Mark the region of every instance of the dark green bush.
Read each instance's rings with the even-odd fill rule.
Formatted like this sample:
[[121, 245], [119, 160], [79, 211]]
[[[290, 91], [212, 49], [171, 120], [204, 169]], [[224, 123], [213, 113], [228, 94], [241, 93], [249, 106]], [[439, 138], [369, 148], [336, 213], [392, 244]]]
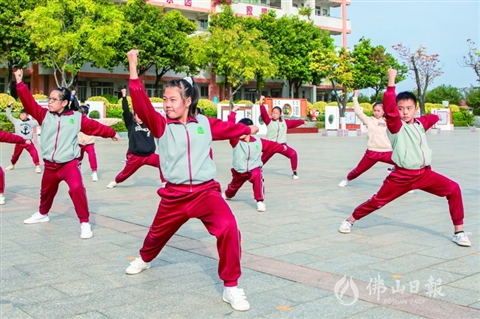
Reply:
[[[122, 109], [107, 109], [106, 116], [108, 118], [119, 118], [123, 119], [123, 113]], [[120, 122], [112, 126], [113, 129], [117, 132], [127, 132], [127, 129], [124, 122]]]
[[463, 127], [468, 126], [467, 123], [468, 125], [467, 121], [463, 120], [459, 121], [458, 120], [454, 120], [452, 121], [455, 127]]
[[110, 94], [105, 94], [101, 96], [105, 98], [109, 101], [110, 104], [116, 104], [118, 103], [118, 99], [117, 97]]
[[13, 124], [9, 121], [5, 114], [0, 114], [0, 129], [7, 132], [14, 132], [14, 128]]
[[88, 114], [88, 117], [94, 119], [99, 119], [100, 117], [100, 113], [98, 111], [94, 110]]
[[127, 129], [124, 122], [121, 122], [116, 124], [112, 126], [111, 127], [117, 132], [127, 132]]

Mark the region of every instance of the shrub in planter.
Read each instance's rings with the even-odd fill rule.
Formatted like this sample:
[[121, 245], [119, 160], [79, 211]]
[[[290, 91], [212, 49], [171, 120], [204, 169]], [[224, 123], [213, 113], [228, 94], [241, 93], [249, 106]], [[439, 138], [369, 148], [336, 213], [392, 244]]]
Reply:
[[13, 133], [14, 131], [14, 126], [9, 120], [6, 116], [5, 114], [0, 114], [0, 129], [2, 129], [4, 131]]
[[324, 114], [325, 112], [325, 106], [327, 106], [327, 103], [323, 101], [318, 101], [313, 104], [313, 107], [318, 110], [321, 114]]
[[37, 100], [47, 100], [48, 96], [47, 98], [47, 95], [41, 94], [33, 94], [34, 99]]
[[110, 104], [117, 104], [119, 99], [115, 96], [110, 94], [105, 94], [101, 96], [105, 98], [106, 99], [107, 99]]
[[452, 121], [455, 127], [463, 127], [467, 126], [468, 122], [467, 124], [467, 121], [464, 120], [458, 121], [459, 120], [454, 120]]
[[205, 113], [206, 116], [214, 118], [217, 118], [217, 108], [212, 101], [211, 101], [207, 99], [200, 99], [198, 102], [198, 107], [203, 109]]
[[109, 107], [110, 103], [105, 97], [101, 96], [93, 96], [89, 98], [88, 97], [87, 101], [100, 101], [104, 103], [107, 108]]
[[100, 117], [100, 113], [98, 111], [94, 110], [92, 111], [88, 114], [88, 116], [89, 118], [94, 119], [99, 119]]
[[[158, 97], [153, 97], [149, 98], [152, 103], [163, 103], [163, 99]], [[131, 100], [130, 98], [130, 102], [131, 104]], [[127, 99], [129, 98], [128, 96]]]
[[111, 127], [117, 132], [126, 132], [128, 131], [126, 127], [124, 122], [121, 122], [116, 124], [112, 126]]

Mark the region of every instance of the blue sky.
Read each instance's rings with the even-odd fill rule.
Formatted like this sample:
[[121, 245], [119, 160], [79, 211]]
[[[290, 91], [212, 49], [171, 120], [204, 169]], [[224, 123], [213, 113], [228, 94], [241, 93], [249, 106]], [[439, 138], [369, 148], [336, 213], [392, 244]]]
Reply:
[[[362, 36], [371, 39], [373, 45], [382, 45], [398, 59], [398, 55], [392, 48], [393, 44], [402, 43], [414, 50], [421, 45], [425, 46], [430, 54], [438, 54], [443, 68], [444, 74], [436, 79], [431, 88], [444, 84], [449, 84], [456, 87], [466, 87], [476, 83], [476, 76], [472, 68], [464, 68], [459, 65], [463, 55], [468, 52], [467, 39], [473, 39], [480, 48], [480, 0], [452, 0], [448, 1], [438, 0], [417, 0], [351, 0], [352, 4], [347, 7], [347, 17], [352, 23], [352, 32], [348, 37], [348, 47], [352, 48]], [[414, 82], [410, 77], [397, 85], [400, 90], [412, 90], [415, 86]], [[340, 17], [340, 10], [332, 11], [332, 16]], [[341, 36], [336, 36], [336, 44], [341, 46]]]

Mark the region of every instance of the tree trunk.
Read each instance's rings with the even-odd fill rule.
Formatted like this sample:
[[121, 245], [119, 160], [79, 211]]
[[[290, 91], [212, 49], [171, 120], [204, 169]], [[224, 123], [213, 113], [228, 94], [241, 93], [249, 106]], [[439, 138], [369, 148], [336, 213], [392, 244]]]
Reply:
[[[422, 116], [425, 115], [425, 107], [424, 102], [426, 90], [426, 86], [424, 91], [421, 85], [420, 76], [414, 57], [412, 57], [411, 60], [415, 77], [417, 88], [418, 99], [420, 107], [420, 112]], [[427, 86], [428, 84], [428, 80], [427, 78], [426, 85]]]
[[6, 93], [9, 89], [10, 82], [13, 80], [13, 67], [15, 62], [11, 60], [9, 60], [8, 63], [8, 68], [7, 81], [5, 87], [5, 91]]
[[[234, 91], [231, 84], [229, 87], [230, 91], [230, 97], [229, 101], [230, 109], [233, 109], [234, 106], [233, 101], [233, 97], [237, 92], [243, 85], [244, 84], [239, 84], [235, 89]], [[232, 91], [233, 89], [233, 93]]]

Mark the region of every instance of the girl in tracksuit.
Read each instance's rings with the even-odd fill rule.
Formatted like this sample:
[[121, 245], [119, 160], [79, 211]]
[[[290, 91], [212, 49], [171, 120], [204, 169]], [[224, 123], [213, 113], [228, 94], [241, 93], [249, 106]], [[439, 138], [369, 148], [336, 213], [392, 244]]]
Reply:
[[368, 130], [367, 133], [368, 136], [367, 149], [363, 157], [354, 169], [350, 171], [346, 178], [339, 183], [338, 187], [343, 187], [347, 186], [348, 182], [358, 177], [372, 167], [378, 162], [381, 162], [393, 165], [394, 164], [391, 158], [392, 154], [391, 144], [386, 132], [386, 124], [384, 116], [383, 103], [375, 103], [373, 107], [374, 117], [369, 117], [363, 113], [358, 102], [358, 97], [359, 91], [355, 89], [353, 99], [354, 111], [358, 118], [366, 125]]
[[[257, 202], [257, 211], [262, 212], [266, 212], [266, 207], [264, 203], [264, 182], [262, 172], [263, 162], [262, 164], [261, 157], [264, 152], [274, 153], [278, 153], [286, 150], [286, 146], [260, 138], [256, 140], [252, 135], [242, 140], [237, 137], [230, 139], [230, 143], [233, 149], [233, 158], [232, 179], [223, 195], [225, 199], [229, 200], [235, 196], [238, 191], [247, 180], [253, 185], [254, 198]], [[228, 121], [232, 123], [236, 123], [236, 111], [240, 107], [236, 106], [228, 116]], [[248, 126], [253, 125], [253, 121], [247, 117], [238, 122]]]
[[[32, 143], [32, 141], [31, 140], [27, 140], [23, 138], [20, 136], [7, 132], [0, 130], [0, 142], [9, 143], [14, 143], [17, 145], [24, 145], [24, 144], [28, 145]], [[4, 188], [5, 190], [5, 175], [3, 170], [1, 166], [0, 167], [0, 205], [4, 205], [5, 203]]]
[[23, 222], [27, 224], [43, 223], [49, 221], [49, 212], [61, 181], [65, 181], [69, 187], [69, 194], [73, 202], [74, 207], [81, 224], [81, 238], [91, 238], [93, 234], [89, 222], [89, 213], [86, 192], [78, 165], [78, 159], [80, 155], [80, 148], [78, 144], [78, 135], [80, 131], [90, 135], [100, 136], [105, 138], [109, 137], [116, 141], [120, 139], [113, 129], [88, 118], [79, 112], [72, 111], [69, 107], [70, 101], [70, 91], [65, 88], [56, 88], [50, 92], [48, 100], [48, 109], [37, 104], [27, 86], [22, 82], [23, 70], [19, 69], [14, 72], [17, 84], [17, 92], [21, 101], [27, 112], [37, 119], [41, 126], [41, 138], [42, 156], [44, 160], [44, 171], [41, 182], [39, 211]]
[[[24, 109], [21, 110], [19, 119], [14, 118], [11, 113], [11, 109], [10, 108], [13, 103], [14, 102], [10, 102], [7, 106], [6, 111], [6, 116], [14, 126], [15, 130], [15, 134], [27, 140], [32, 141], [33, 139], [33, 129], [39, 125], [37, 121], [28, 118], [28, 112]], [[7, 166], [4, 170], [12, 170], [17, 162], [24, 149], [28, 151], [32, 159], [35, 166], [36, 166], [35, 171], [37, 173], [41, 173], [38, 153], [34, 143], [15, 144], [14, 153], [11, 159], [11, 165]]]
[[[267, 125], [267, 132], [266, 139], [286, 146], [286, 150], [283, 150], [279, 153], [290, 159], [292, 172], [292, 179], [296, 180], [299, 178], [297, 174], [298, 157], [295, 150], [287, 145], [287, 141], [286, 137], [287, 133], [287, 129], [297, 127], [306, 123], [302, 120], [284, 120], [281, 118], [282, 112], [281, 108], [277, 106], [272, 109], [272, 117], [269, 116], [265, 105], [263, 105], [264, 96], [261, 96], [260, 101], [260, 109], [262, 121]], [[276, 153], [264, 152], [262, 156], [262, 161], [265, 165], [268, 161]]]
[[126, 95], [126, 89], [122, 89], [122, 104], [124, 121], [128, 131], [129, 145], [126, 156], [125, 166], [123, 170], [116, 176], [114, 181], [110, 182], [106, 187], [110, 189], [116, 187], [118, 184], [123, 182], [136, 172], [141, 167], [145, 165], [156, 167], [160, 172], [160, 178], [163, 184], [165, 182], [160, 167], [160, 161], [159, 156], [155, 151], [156, 147], [154, 138], [149, 129], [136, 114], [132, 114], [129, 109], [128, 101]]
[[383, 101], [385, 111], [388, 134], [393, 149], [392, 158], [396, 168], [388, 175], [379, 191], [368, 200], [356, 208], [351, 216], [342, 223], [339, 229], [340, 233], [349, 233], [354, 222], [366, 216], [413, 189], [419, 189], [438, 196], [446, 197], [448, 201], [450, 214], [454, 227], [453, 242], [461, 246], [470, 246], [471, 244], [463, 228], [464, 209], [460, 187], [457, 183], [433, 171], [430, 166], [432, 158], [432, 152], [427, 143], [425, 132], [435, 124], [439, 119], [438, 115], [431, 114], [417, 118], [414, 117], [417, 109], [415, 95], [410, 92], [401, 92], [396, 97], [395, 86], [396, 70], [391, 69], [387, 72], [389, 76], [388, 86]]
[[[95, 149], [95, 145], [96, 137], [94, 136], [87, 135], [82, 132], [78, 133], [78, 140], [80, 149], [79, 166], [80, 168], [82, 163], [85, 153], [87, 153], [92, 173], [91, 176], [93, 182], [98, 182], [98, 176], [97, 171], [98, 167], [96, 154]], [[95, 121], [107, 126], [111, 126], [117, 124], [123, 120], [116, 118], [102, 118], [100, 119], [95, 119]], [[88, 116], [89, 111], [89, 105], [79, 106], [77, 110], [86, 116]]]
[[169, 81], [166, 86], [163, 105], [167, 117], [164, 117], [154, 109], [138, 77], [137, 70], [137, 50], [126, 53], [129, 61], [130, 77], [129, 87], [134, 111], [150, 130], [151, 134], [157, 139], [162, 171], [167, 183], [164, 188], [157, 190], [161, 200], [155, 217], [140, 251], [140, 258], [136, 258], [126, 270], [127, 274], [133, 275], [149, 268], [152, 261], [181, 226], [191, 218], [197, 218], [201, 220], [210, 233], [216, 237], [219, 257], [219, 275], [224, 283], [223, 300], [231, 305], [234, 309], [242, 311], [248, 310], [250, 306], [242, 289], [237, 288], [238, 279], [241, 275], [240, 258], [240, 235], [234, 215], [226, 202], [222, 197], [220, 184], [214, 180], [216, 173], [215, 165], [209, 154], [211, 141], [242, 137], [259, 132], [257, 127], [230, 123], [200, 115], [195, 115], [199, 95], [198, 88], [191, 78]]

